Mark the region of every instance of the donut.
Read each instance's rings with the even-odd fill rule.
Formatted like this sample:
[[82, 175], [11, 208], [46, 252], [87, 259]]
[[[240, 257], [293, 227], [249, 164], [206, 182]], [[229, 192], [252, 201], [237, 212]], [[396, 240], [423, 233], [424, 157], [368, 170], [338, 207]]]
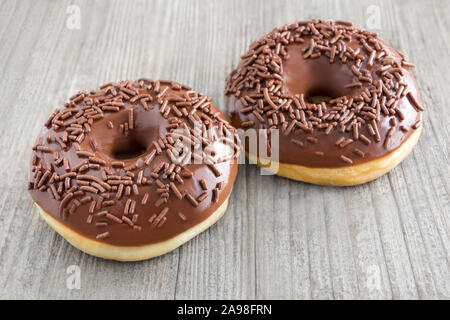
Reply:
[[28, 189], [43, 219], [58, 233], [75, 247], [89, 254], [107, 259], [126, 261], [143, 260], [169, 252], [192, 238], [213, 224], [224, 214], [237, 172], [236, 158], [239, 154], [239, 137], [224, 116], [212, 103], [208, 96], [197, 93], [188, 86], [169, 81], [155, 81], [148, 79], [105, 84], [95, 91], [77, 93], [60, 109], [56, 109], [47, 120], [37, 139], [32, 151]]
[[226, 84], [227, 110], [232, 124], [246, 133], [253, 130], [266, 132], [268, 143], [262, 144], [267, 147], [269, 156], [273, 147], [270, 141], [277, 129], [277, 157], [262, 156], [260, 151], [259, 136], [256, 154], [246, 144], [245, 151], [250, 161], [262, 166], [272, 159], [272, 165], [266, 169], [281, 176], [314, 184], [344, 186], [361, 184], [380, 177], [401, 162], [410, 152], [418, 140], [422, 129], [422, 103], [415, 80], [410, 69], [415, 65], [407, 61], [403, 54], [393, 49], [380, 39], [377, 34], [355, 28], [351, 22], [312, 20], [288, 25], [275, 29], [250, 45], [249, 50], [243, 55], [237, 68], [227, 77]]

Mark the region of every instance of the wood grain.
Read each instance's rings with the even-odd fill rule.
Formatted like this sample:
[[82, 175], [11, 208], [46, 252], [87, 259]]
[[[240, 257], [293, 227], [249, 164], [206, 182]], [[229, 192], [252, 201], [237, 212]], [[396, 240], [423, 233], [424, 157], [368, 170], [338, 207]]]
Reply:
[[[1, 167], [0, 206], [0, 298], [12, 298], [201, 299], [266, 299], [450, 299], [450, 251], [449, 142], [450, 115], [446, 99], [449, 93], [450, 1], [271, 1], [265, 0], [241, 1], [202, 0], [176, 1], [95, 1], [7, 0], [0, 2], [0, 95], [2, 102], [0, 109], [0, 163]], [[169, 79], [188, 84], [212, 97], [223, 111], [225, 78], [251, 42], [277, 26], [303, 19], [324, 18], [351, 20], [361, 27], [369, 28], [373, 10], [380, 10], [379, 34], [392, 46], [404, 52], [417, 66], [415, 73], [426, 109], [423, 136], [411, 155], [390, 173], [373, 182], [358, 187], [338, 188], [313, 186], [263, 174], [253, 165], [241, 166], [227, 213], [216, 225], [182, 247], [164, 256], [140, 263], [121, 263], [101, 260], [81, 253], [58, 236], [39, 218], [26, 189], [27, 170], [32, 142], [51, 111], [78, 90], [94, 88], [105, 82], [143, 77]], [[68, 290], [66, 283], [69, 265], [78, 265], [81, 271], [81, 289]], [[67, 28], [69, 5], [80, 7], [81, 26], [80, 30]]]

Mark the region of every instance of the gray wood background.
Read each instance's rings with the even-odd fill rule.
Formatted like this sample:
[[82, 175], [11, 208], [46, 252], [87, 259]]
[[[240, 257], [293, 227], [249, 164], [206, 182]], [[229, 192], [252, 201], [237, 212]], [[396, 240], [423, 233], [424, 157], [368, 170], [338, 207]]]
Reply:
[[[449, 139], [450, 115], [448, 103], [450, 66], [448, 56], [450, 49], [450, 1], [262, 1], [197, 0], [172, 1], [80, 1], [0, 0], [0, 129], [0, 210], [0, 298], [112, 298], [165, 299], [267, 298], [286, 299], [450, 299], [450, 204]], [[390, 173], [375, 181], [358, 187], [337, 188], [313, 186], [273, 176], [263, 176], [255, 166], [241, 166], [227, 213], [216, 225], [182, 247], [164, 256], [138, 263], [121, 263], [101, 260], [84, 254], [70, 246], [41, 220], [25, 187], [32, 143], [50, 113], [78, 90], [94, 88], [109, 81], [147, 77], [173, 80], [190, 85], [213, 98], [223, 111], [225, 78], [251, 42], [277, 26], [307, 18], [330, 18], [351, 20], [358, 26], [377, 32], [395, 48], [402, 50], [417, 67], [415, 73], [426, 108], [423, 136], [411, 155]], [[81, 288], [71, 288], [68, 268], [71, 264], [79, 267]], [[79, 8], [80, 26], [77, 30], [76, 15]]]

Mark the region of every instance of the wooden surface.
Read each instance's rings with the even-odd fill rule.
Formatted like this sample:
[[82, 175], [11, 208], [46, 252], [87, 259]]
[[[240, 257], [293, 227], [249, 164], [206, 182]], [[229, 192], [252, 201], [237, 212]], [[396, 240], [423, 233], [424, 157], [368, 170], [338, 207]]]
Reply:
[[[450, 260], [449, 135], [450, 115], [448, 101], [450, 67], [448, 57], [450, 50], [450, 1], [262, 1], [193, 1], [24, 1], [0, 0], [0, 128], [0, 162], [1, 166], [0, 209], [0, 298], [115, 298], [174, 299], [256, 298], [337, 299], [366, 298], [372, 299], [450, 299]], [[413, 152], [402, 164], [378, 180], [358, 187], [338, 188], [313, 186], [273, 176], [263, 176], [254, 165], [241, 166], [227, 213], [216, 225], [182, 247], [164, 256], [138, 263], [121, 263], [101, 260], [84, 254], [70, 246], [41, 220], [26, 189], [27, 173], [32, 143], [50, 113], [78, 90], [94, 88], [105, 82], [143, 77], [176, 80], [211, 96], [223, 111], [225, 78], [236, 64], [250, 42], [277, 26], [303, 19], [320, 17], [351, 20], [358, 26], [376, 31], [395, 48], [402, 50], [418, 67], [414, 70], [426, 109], [423, 135]], [[68, 268], [71, 264], [80, 268], [81, 289], [68, 289]], [[80, 29], [73, 29], [73, 13], [80, 9]]]

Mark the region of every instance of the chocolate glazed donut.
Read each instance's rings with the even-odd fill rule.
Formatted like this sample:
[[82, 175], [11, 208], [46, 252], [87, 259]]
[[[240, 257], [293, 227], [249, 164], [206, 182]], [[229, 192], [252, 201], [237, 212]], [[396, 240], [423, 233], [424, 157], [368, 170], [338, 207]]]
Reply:
[[[410, 69], [413, 65], [405, 60], [404, 56], [381, 41], [376, 34], [354, 28], [350, 22], [314, 20], [292, 24], [276, 29], [251, 45], [249, 51], [243, 55], [239, 66], [227, 78], [226, 92], [228, 113], [234, 126], [245, 129], [268, 129], [269, 134], [275, 129], [280, 129], [279, 150], [279, 169], [274, 173], [294, 179], [323, 185], [353, 185], [366, 182], [381, 176], [403, 160], [418, 140], [421, 130], [423, 108], [416, 84]], [[256, 162], [259, 156], [247, 153], [248, 157]]]
[[114, 260], [141, 260], [165, 253], [179, 246], [217, 221], [226, 209], [229, 197], [237, 172], [236, 158], [239, 152], [239, 141], [234, 129], [207, 96], [197, 93], [187, 86], [168, 81], [156, 81], [141, 79], [135, 82], [127, 81], [106, 84], [98, 91], [82, 92], [72, 97], [62, 110], [56, 110], [47, 121], [33, 148], [29, 186], [30, 193], [47, 223], [76, 247], [90, 254]]

